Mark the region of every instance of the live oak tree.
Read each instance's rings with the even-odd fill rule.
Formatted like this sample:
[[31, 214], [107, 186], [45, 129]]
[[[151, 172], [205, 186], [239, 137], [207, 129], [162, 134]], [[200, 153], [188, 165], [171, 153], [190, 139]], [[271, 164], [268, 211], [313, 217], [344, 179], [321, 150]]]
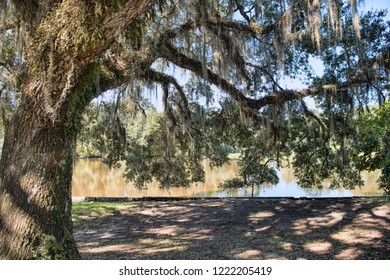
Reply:
[[[122, 160], [128, 161], [127, 176], [141, 186], [155, 177], [165, 187], [186, 185], [192, 181], [201, 181], [204, 175], [199, 160], [206, 154], [218, 165], [225, 160], [223, 146], [231, 146], [223, 125], [230, 121], [238, 133], [246, 128], [257, 137], [247, 137], [269, 151], [260, 155], [274, 158], [286, 147], [304, 152], [307, 144], [312, 153], [308, 163], [318, 167], [322, 155], [331, 162], [330, 154], [344, 161], [345, 148], [339, 140], [348, 141], [349, 134], [339, 132], [330, 126], [345, 109], [352, 117], [355, 100], [364, 105], [373, 94], [380, 104], [384, 102], [383, 88], [388, 72], [388, 52], [380, 43], [376, 49], [369, 52], [371, 38], [361, 32], [356, 0], [345, 3], [334, 0], [279, 1], [195, 0], [178, 2], [142, 0], [134, 1], [119, 0], [2, 1], [1, 26], [2, 42], [0, 65], [2, 73], [6, 73], [7, 83], [2, 83], [2, 92], [17, 92], [19, 105], [6, 125], [0, 169], [0, 258], [24, 259], [45, 258], [80, 258], [72, 233], [71, 210], [71, 179], [76, 138], [82, 124], [82, 114], [93, 98], [108, 90], [118, 89], [118, 100], [127, 97], [127, 113], [136, 108], [142, 113], [144, 105], [141, 97], [154, 89], [157, 83], [162, 93], [164, 116], [155, 116], [157, 125], [149, 127], [150, 133], [126, 135], [126, 125], [122, 123], [118, 109], [124, 106], [117, 102], [108, 120], [111, 126], [104, 129], [112, 151], [107, 160], [112, 164]], [[302, 90], [287, 89], [281, 81], [282, 76], [311, 73], [308, 64], [309, 56], [321, 54], [335, 62], [338, 55], [348, 56], [348, 68], [354, 72], [327, 76]], [[329, 109], [321, 116], [307, 108], [304, 98], [308, 96], [314, 96]], [[207, 106], [213, 102], [215, 88], [220, 88], [217, 94], [227, 96], [226, 105], [207, 115]], [[247, 146], [248, 163], [258, 161], [266, 171], [265, 158], [256, 156], [256, 151]], [[172, 74], [172, 65], [187, 72], [186, 87]], [[238, 105], [238, 111], [228, 109], [231, 102]], [[312, 125], [310, 131], [303, 125], [307, 121]], [[255, 166], [247, 169], [255, 173], [259, 171]], [[231, 112], [238, 117], [225, 119]]]
[[121, 33], [154, 4], [152, 0], [128, 1], [39, 1], [1, 1], [2, 7], [2, 37], [11, 34], [19, 37], [19, 52], [13, 61], [2, 61], [2, 66], [8, 68], [14, 85], [20, 95], [19, 105], [6, 127], [0, 168], [0, 256], [7, 259], [58, 258], [78, 258], [79, 254], [72, 236], [71, 207], [71, 183], [74, 147], [80, 115], [93, 97], [97, 94], [96, 78], [106, 65], [114, 70], [100, 80], [100, 89], [103, 90], [120, 83], [120, 74], [114, 71], [119, 67], [115, 58], [109, 59], [108, 50], [117, 40]]

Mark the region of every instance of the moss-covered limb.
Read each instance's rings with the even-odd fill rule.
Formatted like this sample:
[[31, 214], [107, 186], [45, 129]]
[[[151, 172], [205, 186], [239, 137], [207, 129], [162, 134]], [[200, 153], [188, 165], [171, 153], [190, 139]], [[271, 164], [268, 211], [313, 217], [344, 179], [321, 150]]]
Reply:
[[99, 1], [65, 0], [63, 1], [13, 1], [17, 11], [21, 16], [17, 32], [22, 38], [21, 48], [24, 58], [15, 76], [15, 80], [18, 81], [18, 89], [24, 95], [29, 96], [31, 102], [40, 105], [35, 106], [43, 117], [47, 118], [54, 122], [59, 119], [68, 97], [73, 93], [83, 74], [88, 70], [89, 64], [103, 57], [106, 50], [111, 47], [119, 35], [126, 28], [138, 17], [150, 8], [155, 1], [151, 0], [125, 1]]
[[[42, 46], [49, 46], [53, 44], [56, 52], [63, 55], [70, 52], [71, 54], [76, 55], [78, 60], [83, 59], [87, 63], [97, 57], [114, 42], [119, 34], [143, 12], [149, 8], [153, 2], [152, 0], [124, 1], [94, 1], [66, 0], [52, 7], [51, 11], [42, 20], [34, 35], [34, 44], [38, 43]], [[36, 51], [41, 51], [45, 48], [40, 48]], [[42, 56], [38, 52], [38, 57]]]
[[72, 94], [68, 97], [68, 101], [66, 105], [66, 120], [69, 133], [76, 136], [80, 128], [80, 123], [81, 117], [84, 112], [86, 107], [90, 104], [91, 101], [105, 91], [116, 88], [125, 83], [133, 77], [126, 76], [126, 72], [120, 63], [107, 59], [109, 60], [92, 63], [87, 67], [78, 81]]

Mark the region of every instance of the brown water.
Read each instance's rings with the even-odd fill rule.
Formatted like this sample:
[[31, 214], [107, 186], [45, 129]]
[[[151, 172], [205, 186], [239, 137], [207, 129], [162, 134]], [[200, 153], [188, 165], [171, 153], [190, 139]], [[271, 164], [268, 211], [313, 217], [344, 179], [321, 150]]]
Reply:
[[[232, 161], [219, 168], [215, 167], [211, 168], [207, 160], [203, 161], [206, 174], [206, 179], [205, 183], [194, 184], [190, 187], [184, 188], [160, 189], [157, 183], [154, 182], [150, 184], [144, 190], [137, 190], [131, 182], [126, 182], [122, 176], [123, 168], [110, 169], [98, 159], [82, 159], [77, 161], [73, 175], [72, 186], [72, 197], [84, 197], [88, 196], [99, 197], [164, 197], [168, 196], [177, 197], [187, 197], [191, 196], [204, 197], [250, 197], [252, 194], [250, 189], [239, 190], [235, 191], [225, 191], [218, 188], [219, 184], [225, 180], [233, 178], [239, 171], [236, 161]], [[363, 187], [352, 190], [331, 190], [325, 187], [321, 190], [315, 189], [306, 190], [298, 186], [293, 175], [292, 169], [284, 168], [278, 172], [280, 181], [278, 185], [255, 188], [254, 193], [254, 197], [338, 197], [361, 196], [370, 196], [381, 195], [382, 191], [378, 189], [377, 179], [379, 178], [380, 172], [363, 172], [363, 178], [365, 183]]]

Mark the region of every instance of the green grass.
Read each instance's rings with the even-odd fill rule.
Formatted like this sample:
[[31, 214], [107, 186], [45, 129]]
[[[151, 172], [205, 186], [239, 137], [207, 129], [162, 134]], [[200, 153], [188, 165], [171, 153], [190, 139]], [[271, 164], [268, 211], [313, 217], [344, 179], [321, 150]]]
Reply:
[[120, 209], [123, 204], [119, 203], [105, 202], [76, 202], [74, 203], [73, 204], [73, 209], [72, 214], [75, 216], [84, 216], [94, 214], [102, 215], [106, 215], [112, 212], [112, 211]]
[[96, 217], [104, 217], [110, 215], [116, 211], [118, 211], [125, 205], [124, 203], [102, 202], [75, 202], [72, 206], [72, 215], [73, 221], [75, 226], [79, 225], [81, 221], [90, 219]]

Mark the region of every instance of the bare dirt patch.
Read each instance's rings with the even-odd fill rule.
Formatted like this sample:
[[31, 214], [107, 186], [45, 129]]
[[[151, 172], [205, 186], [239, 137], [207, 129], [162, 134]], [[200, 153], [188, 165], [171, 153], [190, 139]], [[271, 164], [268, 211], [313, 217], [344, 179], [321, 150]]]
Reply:
[[390, 203], [388, 199], [347, 199], [301, 200], [282, 199], [274, 200], [228, 199], [206, 200], [155, 201], [136, 201], [130, 202], [97, 204], [93, 208], [93, 214], [76, 210], [86, 203], [75, 204], [75, 235], [83, 259], [390, 259]]

